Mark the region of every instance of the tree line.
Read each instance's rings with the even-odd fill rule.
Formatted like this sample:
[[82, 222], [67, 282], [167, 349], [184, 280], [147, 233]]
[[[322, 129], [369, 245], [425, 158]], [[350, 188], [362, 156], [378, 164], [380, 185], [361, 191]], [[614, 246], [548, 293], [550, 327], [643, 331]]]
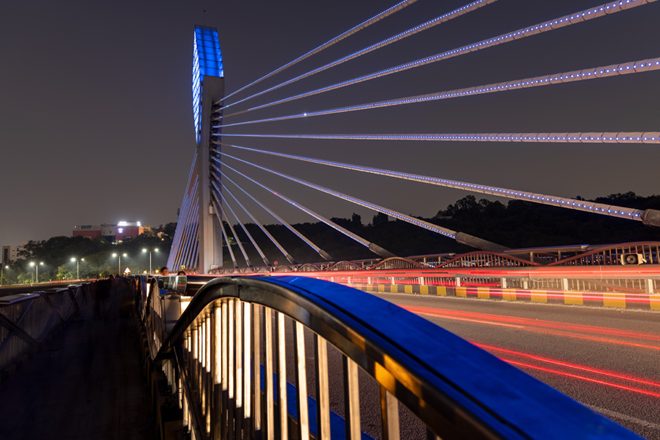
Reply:
[[[440, 210], [431, 218], [419, 218], [438, 225], [477, 236], [513, 248], [559, 245], [586, 244], [602, 244], [638, 241], [660, 241], [660, 229], [646, 226], [638, 222], [520, 201], [494, 201], [469, 195]], [[122, 269], [129, 266], [134, 273], [146, 270], [149, 257], [141, 252], [143, 248], [159, 248], [161, 252], [152, 254], [154, 268], [165, 264], [177, 223], [170, 223], [156, 228], [153, 233], [114, 245], [103, 240], [92, 240], [80, 237], [56, 237], [43, 241], [30, 241], [4, 275], [5, 282], [29, 282], [34, 279], [35, 270], [29, 267], [29, 261], [45, 263], [39, 268], [41, 280], [74, 278], [76, 268], [70, 257], [86, 258], [79, 266], [81, 278], [95, 277], [118, 272], [117, 259], [111, 257], [112, 253], [129, 255], [122, 262]], [[467, 251], [473, 250], [450, 239], [379, 213], [365, 223], [357, 213], [350, 218], [331, 218], [336, 223], [397, 255], [404, 256]], [[292, 225], [331, 255], [335, 261], [374, 258], [373, 253], [319, 221]], [[310, 248], [279, 223], [265, 226], [299, 263], [318, 262], [321, 258]], [[630, 192], [595, 198], [596, 202], [640, 209], [660, 209], [660, 195], [640, 196]], [[281, 265], [287, 263], [284, 257], [256, 225], [249, 223], [245, 226], [271, 261]], [[236, 226], [237, 237], [243, 244], [253, 265], [261, 265], [260, 257], [241, 228]], [[233, 249], [240, 266], [246, 264], [232, 236]], [[232, 263], [225, 243], [223, 254], [226, 267], [230, 267]]]

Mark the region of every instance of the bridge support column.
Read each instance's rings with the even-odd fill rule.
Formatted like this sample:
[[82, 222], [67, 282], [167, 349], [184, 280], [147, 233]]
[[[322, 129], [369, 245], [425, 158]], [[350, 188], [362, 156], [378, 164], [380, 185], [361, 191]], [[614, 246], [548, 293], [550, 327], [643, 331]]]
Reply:
[[646, 280], [646, 292], [649, 294], [653, 294], [655, 293], [654, 284], [654, 279], [650, 278]]
[[505, 278], [501, 278], [501, 288], [506, 289], [507, 287], [507, 279]]
[[198, 272], [207, 273], [212, 269], [223, 266], [222, 246], [223, 238], [217, 218], [214, 212], [211, 179], [211, 151], [220, 149], [213, 144], [214, 138], [213, 119], [219, 115], [218, 110], [214, 110], [214, 103], [224, 97], [224, 78], [207, 76], [204, 81], [201, 105], [202, 109], [202, 123], [200, 137], [200, 141], [197, 146], [198, 168], [200, 187], [200, 211], [198, 235], [199, 245], [199, 259]]

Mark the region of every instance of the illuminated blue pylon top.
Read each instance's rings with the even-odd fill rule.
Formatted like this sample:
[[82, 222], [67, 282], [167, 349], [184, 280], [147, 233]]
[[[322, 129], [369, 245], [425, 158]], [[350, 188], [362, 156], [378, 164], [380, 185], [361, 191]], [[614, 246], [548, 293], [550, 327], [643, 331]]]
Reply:
[[201, 135], [201, 102], [203, 83], [205, 76], [224, 77], [221, 51], [217, 29], [201, 26], [195, 26], [194, 33], [193, 62], [192, 76], [193, 112], [196, 140], [199, 144]]

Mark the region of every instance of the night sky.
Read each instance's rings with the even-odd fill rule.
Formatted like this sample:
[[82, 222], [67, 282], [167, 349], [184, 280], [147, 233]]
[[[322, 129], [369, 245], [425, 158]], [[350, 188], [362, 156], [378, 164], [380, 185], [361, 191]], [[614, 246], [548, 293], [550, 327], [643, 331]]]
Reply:
[[[174, 1], [4, 0], [0, 10], [0, 244], [21, 244], [28, 240], [69, 234], [74, 225], [136, 220], [155, 225], [175, 221], [193, 151], [191, 96], [192, 29], [195, 23], [216, 26], [220, 32], [227, 88], [230, 92], [396, 2], [392, 1], [356, 0], [314, 1], [292, 0]], [[558, 195], [590, 197], [631, 190], [643, 195], [658, 193], [660, 150], [657, 145], [454, 143], [299, 141], [231, 138], [235, 143], [318, 157]], [[660, 131], [660, 71], [637, 75], [357, 113], [233, 128], [233, 132], [290, 133], [339, 133]], [[337, 91], [231, 119], [253, 119], [444, 90], [660, 56], [660, 3], [639, 8]], [[374, 53], [250, 102], [262, 103], [453, 48], [603, 3], [589, 0], [501, 0], [492, 5]], [[237, 153], [244, 157], [409, 214], [428, 216], [467, 193], [334, 170], [256, 155]], [[414, 5], [288, 71], [247, 91], [253, 92], [334, 59], [469, 2], [422, 0]], [[356, 211], [369, 221], [372, 213], [237, 164], [238, 167], [328, 216], [347, 216]], [[247, 183], [246, 187], [293, 222], [309, 219]], [[271, 222], [267, 216], [254, 209], [259, 218]]]

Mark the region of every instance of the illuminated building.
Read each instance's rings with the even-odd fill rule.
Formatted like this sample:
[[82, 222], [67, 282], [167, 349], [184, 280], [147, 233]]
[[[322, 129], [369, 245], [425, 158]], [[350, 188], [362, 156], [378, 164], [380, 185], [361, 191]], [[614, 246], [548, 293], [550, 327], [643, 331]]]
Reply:
[[140, 222], [133, 222], [121, 221], [116, 224], [86, 225], [76, 225], [73, 230], [72, 237], [83, 237], [94, 240], [103, 239], [112, 242], [119, 242], [135, 238], [145, 233], [151, 232], [151, 227], [144, 225]]

